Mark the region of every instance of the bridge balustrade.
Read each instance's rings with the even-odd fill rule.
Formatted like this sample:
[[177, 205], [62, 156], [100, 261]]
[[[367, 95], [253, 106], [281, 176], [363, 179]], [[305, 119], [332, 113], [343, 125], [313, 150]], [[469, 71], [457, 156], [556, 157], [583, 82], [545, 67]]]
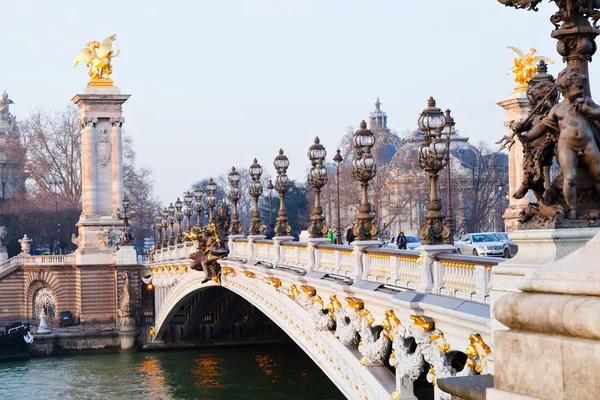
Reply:
[[75, 263], [75, 255], [71, 254], [67, 255], [43, 255], [39, 256], [25, 255], [20, 254], [11, 258], [0, 265], [0, 273], [12, 268], [28, 265], [67, 265]]
[[[332, 275], [380, 283], [404, 289], [438, 294], [483, 303], [489, 303], [489, 284], [491, 277], [491, 268], [503, 260], [494, 258], [446, 253], [431, 254], [426, 252], [371, 247], [361, 250], [352, 246], [288, 241], [278, 243], [272, 240], [238, 237], [233, 237], [229, 239], [230, 259], [253, 260], [268, 264], [274, 267], [293, 267], [307, 271], [314, 270]], [[174, 261], [187, 259], [196, 248], [193, 243], [188, 242], [158, 250], [149, 265], [171, 266]]]

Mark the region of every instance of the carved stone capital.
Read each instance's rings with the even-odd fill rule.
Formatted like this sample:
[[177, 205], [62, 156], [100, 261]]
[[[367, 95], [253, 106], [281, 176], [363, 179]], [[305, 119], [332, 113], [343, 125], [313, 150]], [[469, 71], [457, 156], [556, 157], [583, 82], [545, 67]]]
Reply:
[[120, 128], [121, 128], [124, 123], [125, 123], [125, 119], [124, 117], [120, 117], [116, 118], [111, 116], [110, 121], [113, 127]]
[[97, 122], [98, 122], [98, 118], [94, 117], [82, 117], [80, 120], [80, 125], [81, 129], [84, 129], [88, 127], [93, 128], [94, 128]]

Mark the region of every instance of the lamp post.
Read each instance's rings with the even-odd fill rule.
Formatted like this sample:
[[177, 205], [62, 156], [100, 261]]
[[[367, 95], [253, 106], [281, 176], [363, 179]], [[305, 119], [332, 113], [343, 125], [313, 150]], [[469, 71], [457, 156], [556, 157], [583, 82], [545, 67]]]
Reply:
[[[446, 144], [442, 138], [442, 131], [445, 126], [445, 118], [442, 112], [436, 105], [435, 99], [431, 96], [428, 101], [428, 105], [421, 114], [418, 120], [419, 127], [424, 134], [424, 138], [418, 153], [418, 165], [428, 173], [430, 181], [430, 193], [427, 208], [428, 212], [425, 213], [425, 222], [418, 235], [423, 238], [423, 245], [432, 245], [449, 244], [449, 240], [450, 232], [444, 224], [444, 216], [442, 210], [442, 202], [438, 194], [437, 180], [439, 171], [446, 165]], [[446, 141], [450, 140], [448, 135]]]
[[169, 213], [168, 209], [165, 207], [162, 212], [163, 237], [163, 241], [162, 246], [164, 248], [168, 248], [169, 246], [169, 237], [168, 230], [169, 222], [168, 224]]
[[173, 245], [175, 242], [174, 224], [175, 222], [175, 210], [176, 210], [172, 202], [170, 204], [167, 209], [168, 213], [167, 221], [170, 226], [170, 228], [169, 245]]
[[[50, 179], [49, 181], [49, 185], [53, 185], [54, 187], [55, 199], [55, 214], [57, 230], [57, 245], [60, 251], [60, 225], [58, 215], [58, 185], [62, 185], [63, 184], [62, 180]], [[4, 182], [2, 182], [2, 188], [3, 194], [2, 192], [3, 202], [4, 200]], [[52, 251], [54, 252], [55, 250], [54, 245]]]
[[336, 171], [337, 193], [337, 203], [336, 201], [337, 214], [336, 240], [336, 244], [342, 244], [342, 230], [341, 226], [340, 205], [340, 165], [343, 160], [343, 158], [341, 154], [340, 149], [337, 149], [336, 154], [333, 158], [336, 166]]
[[175, 239], [175, 243], [181, 243], [183, 242], [182, 238], [183, 236], [182, 232], [181, 223], [183, 216], [182, 210], [183, 204], [179, 197], [178, 197], [174, 205], [176, 210], [175, 213], [175, 218], [177, 222], [178, 227], [178, 231]]
[[209, 211], [209, 223], [213, 223], [213, 216], [214, 208], [216, 205], [216, 200], [215, 195], [214, 195], [217, 187], [212, 178], [213, 177], [211, 177], [206, 185], [207, 196], [206, 199], [206, 206], [208, 207]]
[[289, 159], [284, 154], [283, 150], [280, 148], [278, 156], [275, 157], [274, 164], [277, 174], [275, 185], [275, 190], [279, 193], [280, 201], [280, 207], [278, 213], [278, 218], [276, 219], [275, 236], [287, 236], [291, 233], [291, 228], [288, 223], [288, 219], [286, 216], [285, 201], [285, 193], [289, 190], [290, 184], [289, 179], [286, 173], [289, 166]]
[[322, 215], [323, 211], [320, 198], [321, 189], [327, 182], [327, 171], [323, 164], [327, 153], [324, 147], [320, 143], [320, 139], [316, 137], [308, 152], [308, 158], [310, 159], [312, 167], [308, 175], [308, 184], [314, 189], [315, 197], [315, 202], [308, 230], [310, 238], [323, 238], [327, 232], [327, 228], [325, 225], [325, 217]]
[[185, 217], [187, 222], [186, 225], [186, 231], [188, 234], [191, 230], [191, 226], [192, 206], [193, 197], [192, 194], [188, 191], [187, 190], [184, 194], [184, 202], [185, 206], [183, 210], [183, 213]]
[[374, 216], [372, 213], [372, 207], [368, 200], [368, 188], [369, 182], [376, 174], [376, 166], [374, 158], [371, 151], [375, 143], [375, 138], [371, 130], [367, 129], [366, 122], [363, 120], [360, 125], [360, 129], [356, 131], [353, 137], [353, 144], [356, 156], [352, 162], [353, 171], [352, 172], [353, 177], [361, 183], [361, 204], [359, 208], [359, 214], [356, 222], [355, 233], [357, 241], [374, 240], [376, 237], [376, 229], [373, 225]]
[[202, 192], [199, 185], [197, 184], [193, 192], [194, 201], [194, 205], [193, 208], [197, 216], [197, 221], [195, 225], [195, 227], [199, 229], [201, 226], [201, 220], [202, 204], [201, 199], [202, 201]]
[[266, 187], [269, 193], [269, 225], [272, 225], [272, 192], [274, 188], [272, 181], [270, 179]]
[[256, 157], [248, 170], [251, 177], [252, 181], [249, 188], [249, 194], [253, 199], [254, 205], [251, 222], [251, 226], [249, 230], [251, 235], [262, 235], [264, 230], [261, 222], [259, 209], [258, 204], [258, 200], [261, 195], [263, 191], [262, 186], [260, 180], [262, 173], [262, 168], [260, 164], [258, 164]]
[[162, 221], [162, 215], [159, 209], [155, 215], [155, 229], [157, 233], [157, 235], [155, 245], [155, 249], [159, 249], [162, 247], [161, 244], [162, 228], [163, 230]]
[[498, 200], [497, 222], [497, 227], [496, 231], [501, 232], [499, 231], [503, 231], [502, 222], [502, 218], [503, 200], [504, 184], [499, 178], [497, 184], [498, 193], [498, 197], [499, 201]]
[[125, 195], [122, 200], [123, 212], [121, 212], [120, 208], [117, 208], [117, 218], [123, 221], [123, 232], [121, 240], [121, 245], [126, 246], [130, 246], [133, 240], [133, 236], [131, 234], [129, 230], [129, 219], [131, 218], [131, 214], [129, 211], [130, 202], [127, 196]]
[[233, 166], [231, 171], [228, 175], [228, 178], [230, 185], [229, 199], [231, 200], [233, 208], [231, 217], [230, 234], [233, 235], [240, 235], [244, 232], [240, 224], [238, 211], [237, 210], [237, 204], [240, 198], [240, 191], [239, 186], [240, 175]]
[[451, 190], [452, 186], [451, 181], [451, 167], [450, 158], [451, 156], [450, 151], [451, 135], [455, 122], [451, 114], [451, 110], [447, 109], [445, 112], [445, 124], [444, 129], [446, 136], [446, 157], [447, 179], [447, 196], [446, 221], [446, 226], [450, 234], [449, 239], [449, 244], [454, 245], [454, 220], [452, 210], [452, 203]]

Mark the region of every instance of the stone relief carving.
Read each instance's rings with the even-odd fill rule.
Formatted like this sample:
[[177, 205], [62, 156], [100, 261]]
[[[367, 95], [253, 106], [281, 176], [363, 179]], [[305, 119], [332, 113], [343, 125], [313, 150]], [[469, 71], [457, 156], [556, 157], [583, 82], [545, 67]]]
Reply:
[[98, 243], [101, 247], [110, 248], [114, 247], [119, 243], [120, 239], [117, 231], [113, 227], [105, 228], [104, 232], [98, 235]]
[[7, 235], [7, 230], [5, 226], [0, 226], [0, 247], [4, 246], [4, 239]]
[[110, 140], [110, 135], [105, 126], [100, 129], [96, 146], [97, 152], [98, 162], [101, 167], [106, 167], [109, 163], [111, 159], [112, 146]]
[[86, 111], [107, 112], [122, 112], [122, 108], [120, 104], [87, 104], [85, 108]]

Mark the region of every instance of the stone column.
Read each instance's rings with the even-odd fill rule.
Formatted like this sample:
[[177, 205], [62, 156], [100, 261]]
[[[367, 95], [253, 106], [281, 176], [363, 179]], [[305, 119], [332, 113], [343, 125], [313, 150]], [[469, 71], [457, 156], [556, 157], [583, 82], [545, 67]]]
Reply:
[[123, 117], [118, 118], [111, 118], [112, 128], [112, 184], [113, 188], [112, 195], [113, 193], [112, 202], [112, 211], [113, 215], [116, 215], [117, 210], [121, 205], [124, 193], [123, 172], [123, 161], [122, 130], [122, 125], [125, 121]]
[[93, 218], [97, 212], [97, 189], [96, 160], [96, 149], [95, 126], [98, 121], [95, 117], [84, 117], [81, 119], [82, 135], [82, 209], [81, 219]]
[[[513, 194], [518, 190], [523, 181], [523, 148], [521, 142], [515, 138], [515, 144], [510, 148], [508, 161], [509, 163], [509, 180], [508, 184], [509, 192], [509, 205], [504, 214], [503, 217], [507, 231], [514, 231], [516, 227], [518, 218], [521, 211], [531, 202], [537, 202], [531, 192], [521, 199], [517, 199], [513, 198]], [[505, 127], [507, 128], [507, 135], [513, 134], [510, 125], [513, 121], [524, 121], [531, 111], [531, 106], [529, 100], [527, 99], [525, 89], [518, 89], [511, 93], [507, 100], [497, 103], [501, 107], [505, 109], [506, 113]]]

